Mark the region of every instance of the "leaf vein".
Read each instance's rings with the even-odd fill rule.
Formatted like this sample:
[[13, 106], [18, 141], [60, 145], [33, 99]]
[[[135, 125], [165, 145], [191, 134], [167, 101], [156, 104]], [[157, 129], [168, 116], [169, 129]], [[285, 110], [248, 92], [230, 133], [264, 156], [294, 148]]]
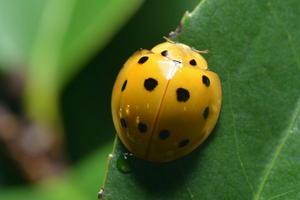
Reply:
[[293, 192], [299, 189], [300, 189], [300, 186], [298, 186], [294, 188], [287, 191], [281, 193], [277, 195], [273, 196], [268, 199], [269, 200], [275, 199], [281, 197], [285, 195]]
[[293, 40], [290, 32], [287, 28], [285, 24], [282, 20], [280, 20], [278, 16], [272, 7], [271, 2], [271, 0], [269, 0], [268, 5], [269, 9], [271, 13], [275, 19], [282, 27], [284, 31], [287, 36], [289, 44], [293, 53], [293, 55], [297, 64], [297, 66], [299, 69], [300, 71], [300, 60], [295, 48], [294, 43], [293, 45]]
[[[298, 117], [300, 113], [300, 100], [298, 100], [297, 108], [295, 113], [292, 118], [290, 125], [288, 128], [287, 132], [285, 134], [283, 139], [279, 145], [270, 164], [269, 165], [260, 185], [257, 193], [254, 197], [255, 200], [261, 199], [260, 198], [265, 185], [274, 166], [280, 154], [281, 150], [282, 150], [294, 127], [296, 123]], [[283, 22], [279, 20], [278, 16], [277, 15], [273, 9], [271, 5], [271, 0], [268, 2], [268, 6], [270, 10], [270, 11], [274, 17], [280, 24], [287, 35], [288, 39], [289, 42], [294, 55], [295, 60], [299, 69], [300, 69], [300, 62], [297, 54], [293, 44], [292, 42], [292, 38], [290, 33]]]
[[297, 108], [295, 113], [293, 116], [289, 127], [285, 134], [283, 139], [279, 145], [269, 166], [268, 167], [264, 177], [259, 187], [257, 194], [256, 194], [254, 199], [257, 200], [261, 197], [261, 194], [263, 190], [269, 176], [280, 154], [280, 153], [284, 146], [291, 133], [292, 132], [300, 113], [300, 100], [299, 98]]
[[240, 153], [239, 141], [238, 140], [236, 126], [236, 121], [235, 114], [233, 110], [232, 103], [231, 91], [230, 80], [230, 74], [231, 73], [227, 72], [227, 77], [228, 77], [227, 81], [229, 93], [229, 100], [230, 110], [232, 115], [233, 129], [233, 133], [235, 141], [235, 145], [236, 145], [238, 159], [244, 176], [248, 185], [251, 190], [251, 191], [254, 196], [254, 192], [253, 187], [250, 182], [249, 179], [249, 178], [244, 167], [244, 166]]

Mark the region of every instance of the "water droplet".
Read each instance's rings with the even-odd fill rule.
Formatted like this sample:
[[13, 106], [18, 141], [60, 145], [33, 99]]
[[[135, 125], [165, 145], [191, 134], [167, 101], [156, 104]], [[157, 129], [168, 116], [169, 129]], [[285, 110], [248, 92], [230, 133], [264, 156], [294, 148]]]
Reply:
[[123, 113], [122, 108], [119, 109], [119, 115], [121, 119], [123, 116], [123, 115], [122, 111]]
[[174, 151], [168, 151], [167, 154], [169, 156], [173, 156], [174, 155]]
[[148, 109], [150, 105], [148, 102], [146, 106]]
[[187, 109], [187, 107], [183, 107], [185, 108], [182, 110], [186, 111]]
[[132, 155], [134, 154], [128, 153], [124, 153], [120, 155], [117, 160], [117, 167], [120, 172], [125, 173], [129, 173], [133, 171], [135, 167], [136, 163], [136, 160], [134, 156]]
[[130, 105], [127, 105], [125, 109], [126, 115], [129, 115], [130, 113]]
[[136, 118], [136, 123], [139, 124], [140, 120], [138, 115]]
[[104, 192], [104, 188], [100, 188], [102, 189], [98, 192], [98, 200], [101, 200], [102, 196], [103, 198]]

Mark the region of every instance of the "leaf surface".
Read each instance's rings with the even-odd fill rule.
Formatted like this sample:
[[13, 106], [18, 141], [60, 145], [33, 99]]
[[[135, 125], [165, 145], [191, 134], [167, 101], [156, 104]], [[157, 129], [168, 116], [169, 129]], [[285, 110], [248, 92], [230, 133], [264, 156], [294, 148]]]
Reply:
[[132, 173], [124, 174], [117, 169], [116, 161], [121, 154], [127, 151], [118, 139], [115, 144], [112, 157], [109, 162], [106, 178], [104, 182], [104, 199], [237, 199], [298, 199], [300, 195], [300, 130], [300, 43], [299, 34], [300, 2], [296, 0], [285, 1], [269, 0], [234, 1], [230, 0], [207, 0], [201, 2], [195, 10], [183, 19], [182, 31], [174, 40], [187, 44], [201, 50], [208, 49], [210, 53], [203, 56], [207, 59], [209, 68], [219, 74], [223, 89], [223, 104], [220, 118], [214, 130], [207, 140], [196, 150], [190, 154], [176, 161], [161, 164], [151, 163], [137, 159], [135, 169]]

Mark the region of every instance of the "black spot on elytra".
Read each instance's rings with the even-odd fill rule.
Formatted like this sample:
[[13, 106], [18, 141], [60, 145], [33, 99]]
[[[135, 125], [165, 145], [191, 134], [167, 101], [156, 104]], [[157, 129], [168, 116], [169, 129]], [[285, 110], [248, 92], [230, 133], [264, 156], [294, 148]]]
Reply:
[[177, 100], [180, 102], [185, 102], [190, 98], [190, 94], [189, 94], [188, 90], [187, 90], [183, 88], [178, 88], [176, 92], [177, 94]]
[[186, 146], [189, 142], [189, 141], [187, 138], [186, 140], [182, 140], [179, 144], [178, 147], [182, 147]]
[[168, 55], [168, 51], [166, 50], [164, 51], [162, 51], [161, 54], [163, 56], [167, 56]]
[[127, 127], [125, 119], [121, 118], [120, 121], [123, 128], [124, 129], [128, 128]]
[[190, 62], [190, 65], [195, 66], [198, 64], [196, 63], [195, 59], [191, 59], [193, 60], [190, 60], [189, 64]]
[[146, 90], [151, 91], [155, 89], [155, 88], [158, 84], [157, 80], [156, 80], [152, 78], [149, 78], [144, 81], [144, 86]]
[[169, 131], [165, 130], [161, 130], [163, 131], [160, 131], [159, 135], [160, 139], [164, 140], [168, 138], [170, 135]]
[[140, 58], [138, 62], [140, 64], [142, 64], [146, 62], [149, 58], [148, 56], [144, 56]]
[[203, 74], [202, 79], [203, 84], [205, 84], [208, 88], [210, 84], [210, 79], [206, 76], [204, 75]]
[[209, 107], [206, 107], [203, 114], [205, 120], [206, 118], [207, 120], [209, 113]]
[[125, 80], [122, 87], [121, 91], [124, 91], [126, 87], [127, 83], [127, 80]]
[[143, 123], [140, 122], [138, 125], [138, 128], [141, 133], [145, 133], [147, 130], [147, 126]]

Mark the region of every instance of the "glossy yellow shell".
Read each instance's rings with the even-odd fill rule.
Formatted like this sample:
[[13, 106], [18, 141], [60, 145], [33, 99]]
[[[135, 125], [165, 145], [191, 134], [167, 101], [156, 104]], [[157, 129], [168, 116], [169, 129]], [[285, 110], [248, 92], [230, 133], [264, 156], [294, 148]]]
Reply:
[[215, 125], [220, 113], [222, 97], [221, 84], [218, 75], [208, 69], [207, 63], [203, 57], [189, 46], [179, 43], [165, 42], [154, 47], [151, 51], [145, 50], [139, 50], [130, 57], [124, 65], [117, 78], [113, 89], [112, 98], [112, 114], [115, 127], [119, 137], [127, 149], [136, 156], [143, 159], [154, 162], [167, 162], [181, 157], [189, 153], [195, 149], [208, 137]]

